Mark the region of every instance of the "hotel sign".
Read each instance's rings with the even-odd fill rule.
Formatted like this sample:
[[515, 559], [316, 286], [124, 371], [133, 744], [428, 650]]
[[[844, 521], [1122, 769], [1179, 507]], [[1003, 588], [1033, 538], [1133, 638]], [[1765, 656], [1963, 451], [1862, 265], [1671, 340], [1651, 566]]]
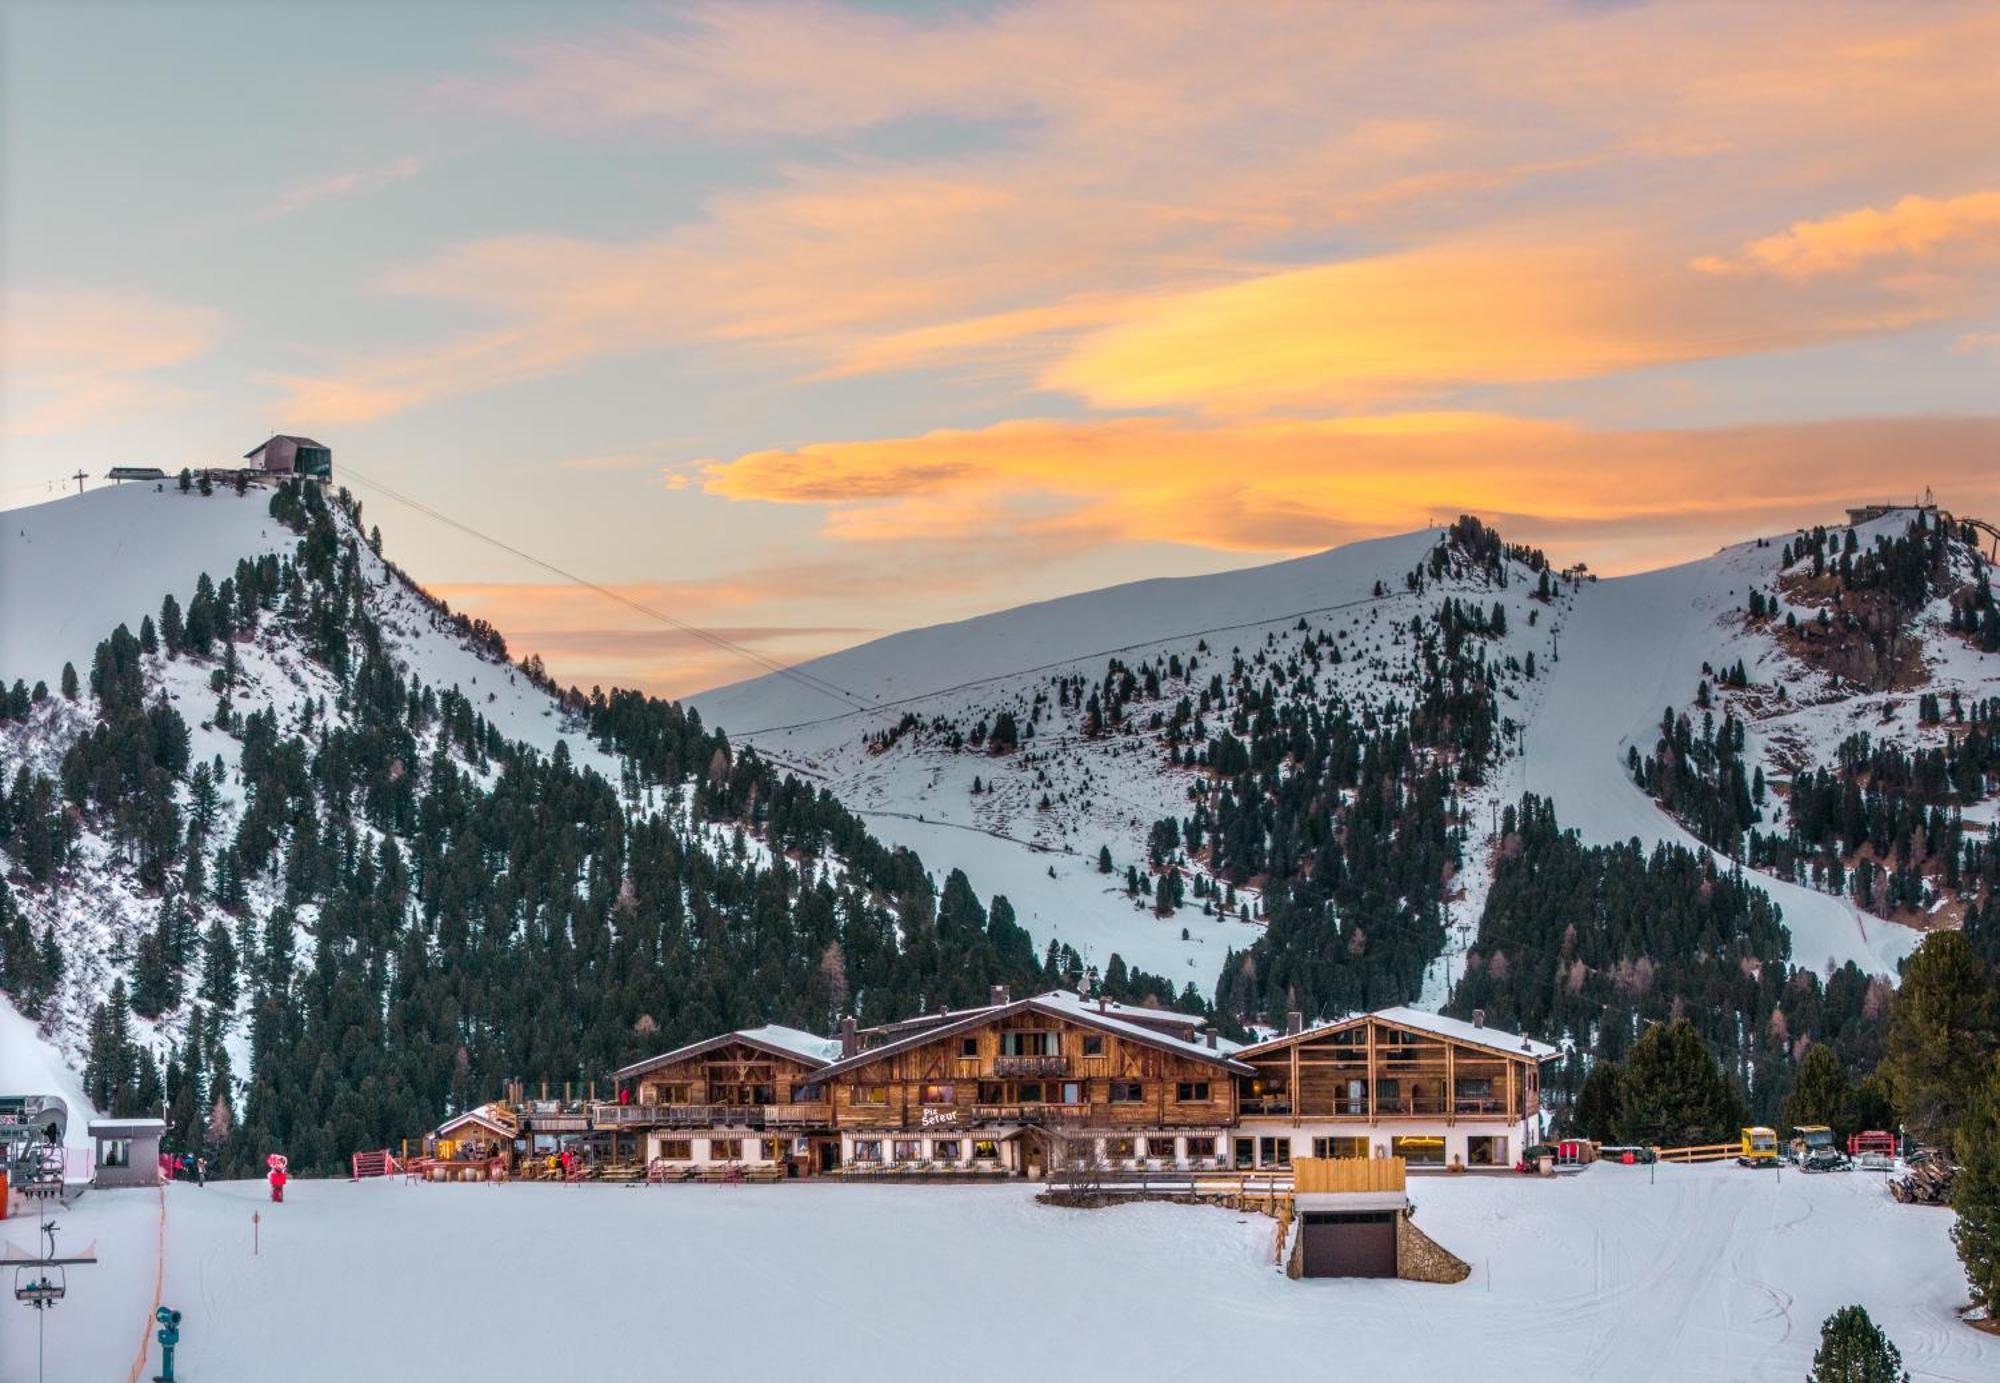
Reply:
[[959, 1122], [960, 1110], [954, 1109], [924, 1108], [921, 1113], [921, 1125], [926, 1128], [935, 1127], [955, 1127]]

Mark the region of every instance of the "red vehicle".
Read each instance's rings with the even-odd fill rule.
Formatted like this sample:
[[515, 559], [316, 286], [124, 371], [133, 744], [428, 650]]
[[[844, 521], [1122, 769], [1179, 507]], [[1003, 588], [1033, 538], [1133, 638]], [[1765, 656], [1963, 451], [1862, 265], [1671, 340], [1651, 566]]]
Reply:
[[1869, 1153], [1893, 1158], [1899, 1153], [1898, 1142], [1896, 1135], [1882, 1131], [1869, 1131], [1850, 1135], [1848, 1142], [1849, 1156], [1858, 1158]]

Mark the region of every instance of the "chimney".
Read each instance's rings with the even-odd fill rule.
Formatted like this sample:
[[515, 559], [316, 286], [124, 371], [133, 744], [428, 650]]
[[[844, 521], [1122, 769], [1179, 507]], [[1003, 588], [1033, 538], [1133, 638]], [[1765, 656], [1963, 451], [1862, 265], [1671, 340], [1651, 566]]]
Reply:
[[842, 1017], [839, 1036], [841, 1056], [844, 1058], [853, 1056], [860, 1050], [856, 1020], [852, 1015]]
[[1101, 992], [1097, 997], [1097, 1006], [1100, 1014], [1107, 1012], [1107, 999]]
[[1303, 1019], [1301, 1011], [1288, 1011], [1286, 1015], [1286, 1035], [1295, 1036], [1301, 1034], [1303, 1030]]
[[1009, 988], [1005, 985], [991, 985], [989, 992], [989, 1005], [997, 1007], [1007, 1005], [1010, 1001]]
[[1212, 1050], [1218, 1049], [1218, 1034], [1211, 1028], [1206, 1034], [1207, 1046]]
[[1471, 1019], [1472, 1023], [1475, 1028], [1483, 1028], [1485, 1024], [1485, 1013], [1483, 1008], [1475, 1008], [1472, 1013]]

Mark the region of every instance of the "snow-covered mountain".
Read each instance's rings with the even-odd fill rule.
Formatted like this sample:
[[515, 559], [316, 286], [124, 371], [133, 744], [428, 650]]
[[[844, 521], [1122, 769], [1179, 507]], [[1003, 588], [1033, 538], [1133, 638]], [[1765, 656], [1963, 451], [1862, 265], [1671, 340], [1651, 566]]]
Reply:
[[[1785, 629], [1785, 613], [1810, 623], [1830, 598], [1780, 569], [1789, 535], [1748, 542], [1670, 569], [1603, 580], [1571, 572], [1539, 600], [1538, 575], [1513, 554], [1500, 572], [1455, 563], [1418, 589], [1407, 580], [1450, 536], [1431, 529], [1220, 575], [1138, 582], [895, 635], [692, 699], [707, 721], [827, 784], [887, 838], [919, 847], [930, 860], [967, 861], [1015, 898], [1032, 930], [1060, 936], [1100, 961], [1116, 950], [1129, 962], [1206, 987], [1224, 953], [1257, 935], [1253, 887], [1251, 918], [1156, 914], [1122, 887], [1128, 864], [1145, 869], [1153, 823], [1182, 812], [1208, 782], [1203, 768], [1169, 765], [1161, 716], [1220, 676], [1227, 687], [1208, 717], [1227, 716], [1228, 690], [1277, 677], [1280, 698], [1375, 709], [1408, 704], [1420, 669], [1408, 629], [1450, 597], [1505, 611], [1505, 633], [1488, 639], [1505, 720], [1492, 774], [1462, 794], [1461, 815], [1470, 827], [1446, 951], [1427, 978], [1423, 1002], [1438, 1005], [1482, 903], [1491, 825], [1500, 806], [1530, 791], [1553, 799], [1560, 820], [1593, 841], [1701, 842], [1635, 782], [1628, 756], [1652, 754], [1664, 708], [1692, 709], [1703, 682], [1750, 725], [1747, 752], [1771, 786], [1767, 823], [1783, 820], [1783, 792], [1796, 774], [1830, 762], [1853, 729], [1916, 746], [1942, 744], [1952, 726], [1920, 724], [1919, 701], [1927, 692], [1969, 703], [2000, 693], [2000, 659], [1948, 630], [1949, 594], [1934, 593], [1908, 623], [1910, 667], [1894, 686], [1872, 687], [1844, 675]], [[1762, 871], [1755, 878], [1783, 908], [1796, 962], [1890, 974], [1921, 933], [1828, 891]], [[1101, 688], [1123, 668], [1153, 671], [1120, 726], [1091, 735], [1083, 702], [1062, 700], [1064, 685]], [[1018, 747], [997, 754], [973, 739], [1007, 712], [1023, 730]], [[1907, 511], [1858, 526], [1853, 537], [1861, 551], [1904, 533]], [[1970, 545], [1952, 544], [1953, 584], [1970, 588], [1984, 566]], [[1344, 655], [1336, 666], [1309, 657], [1325, 641]], [[1992, 819], [1992, 799], [1964, 813], [1973, 825]], [[1742, 665], [1748, 685], [1724, 687], [1723, 672]], [[1109, 848], [1114, 874], [1097, 872], [1099, 849]], [[1772, 613], [1751, 618], [1752, 589]]]

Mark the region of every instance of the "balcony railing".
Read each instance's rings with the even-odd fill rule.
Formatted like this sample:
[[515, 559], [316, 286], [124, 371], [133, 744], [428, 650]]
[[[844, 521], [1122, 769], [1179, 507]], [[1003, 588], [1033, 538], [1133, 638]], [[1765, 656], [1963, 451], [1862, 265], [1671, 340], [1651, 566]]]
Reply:
[[725, 1127], [757, 1129], [765, 1126], [767, 1112], [780, 1106], [694, 1105], [663, 1105], [597, 1103], [593, 1108], [592, 1121], [599, 1127], [635, 1127], [694, 1128]]
[[1068, 1059], [1060, 1055], [1000, 1055], [993, 1059], [993, 1074], [1003, 1077], [1041, 1077], [1066, 1075], [1068, 1071]]
[[831, 1105], [825, 1102], [804, 1102], [800, 1103], [779, 1103], [762, 1107], [765, 1126], [813, 1126], [830, 1124], [832, 1119]]

